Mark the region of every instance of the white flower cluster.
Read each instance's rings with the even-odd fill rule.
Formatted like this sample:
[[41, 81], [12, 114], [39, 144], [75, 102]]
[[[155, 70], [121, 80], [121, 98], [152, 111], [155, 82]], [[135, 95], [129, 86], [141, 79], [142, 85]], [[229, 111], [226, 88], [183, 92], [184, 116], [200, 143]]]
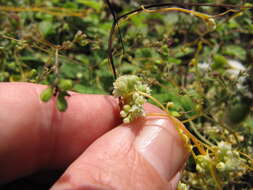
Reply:
[[113, 93], [114, 96], [122, 98], [123, 103], [124, 105], [122, 110], [120, 113], [121, 117], [123, 118], [123, 122], [126, 123], [132, 122], [134, 120], [138, 117], [146, 115], [144, 113], [143, 105], [146, 101], [145, 97], [141, 94], [140, 93], [140, 92], [145, 93], [150, 95], [151, 90], [150, 89], [147, 84], [143, 84], [140, 78], [134, 75], [123, 75], [118, 78], [113, 84], [114, 88]]
[[177, 190], [189, 190], [189, 186], [184, 183], [180, 181], [179, 182], [177, 186]]
[[198, 155], [196, 161], [196, 168], [198, 172], [203, 173], [204, 173], [210, 169], [210, 165], [212, 161], [208, 154], [204, 155]]
[[218, 144], [217, 157], [216, 155], [218, 162], [216, 166], [217, 170], [221, 172], [230, 172], [244, 170], [244, 167], [242, 167], [244, 161], [241, 157], [240, 159], [240, 154], [236, 150], [232, 150], [231, 144], [230, 144], [226, 142], [222, 141]]
[[233, 150], [231, 144], [227, 143], [228, 142], [220, 141], [222, 142], [218, 143], [217, 147], [214, 147], [214, 151], [216, 149], [215, 153], [215, 157], [210, 157], [208, 154], [204, 155], [198, 155], [197, 157], [196, 168], [198, 172], [203, 173], [204, 173], [210, 169], [210, 166], [214, 164], [217, 170], [221, 174], [224, 179], [229, 177], [233, 177], [238, 176], [242, 173], [243, 173], [245, 169], [244, 164], [245, 166], [245, 160], [241, 158], [239, 152], [235, 150]]

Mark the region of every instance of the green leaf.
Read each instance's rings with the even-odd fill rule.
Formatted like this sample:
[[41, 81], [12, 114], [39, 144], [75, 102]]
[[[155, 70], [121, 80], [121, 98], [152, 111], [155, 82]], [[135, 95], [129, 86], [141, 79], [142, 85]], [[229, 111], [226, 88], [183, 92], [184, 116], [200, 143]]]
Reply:
[[82, 74], [87, 75], [89, 74], [85, 65], [82, 66], [82, 65], [71, 63], [64, 63], [61, 67], [60, 69], [61, 73], [64, 77], [64, 78], [68, 78], [75, 79], [77, 77], [77, 73], [80, 73], [80, 70]]
[[169, 63], [177, 64], [181, 64], [182, 62], [182, 60], [171, 57], [169, 57], [168, 60]]
[[189, 47], [184, 47], [180, 46], [178, 47], [177, 47], [173, 49], [171, 49], [171, 54], [172, 54], [177, 58], [179, 58], [190, 54], [194, 52], [194, 49]]
[[214, 61], [212, 65], [211, 64], [212, 69], [217, 70], [217, 69], [221, 69], [225, 68], [225, 67], [228, 63], [226, 58], [223, 56], [219, 54], [213, 56], [213, 61]]
[[227, 113], [226, 114], [227, 119], [229, 123], [233, 124], [237, 124], [241, 122], [246, 118], [250, 111], [250, 105], [245, 103], [238, 103], [234, 105], [229, 108]]
[[43, 35], [46, 36], [53, 33], [54, 31], [52, 22], [47, 21], [43, 21], [39, 24], [39, 28]]
[[88, 0], [77, 0], [77, 2], [85, 5], [96, 10], [96, 11], [100, 11], [101, 10], [103, 5], [103, 1]]
[[233, 57], [238, 59], [241, 60], [245, 60], [246, 58], [246, 50], [241, 47], [237, 45], [227, 45], [229, 46], [225, 46], [223, 50], [223, 53], [226, 55], [233, 56]]
[[76, 84], [73, 88], [73, 90], [80, 93], [91, 94], [106, 94], [105, 91], [102, 90], [94, 87], [85, 86], [80, 84]]
[[78, 7], [77, 3], [73, 2], [66, 2], [63, 7], [65, 8], [78, 9]]

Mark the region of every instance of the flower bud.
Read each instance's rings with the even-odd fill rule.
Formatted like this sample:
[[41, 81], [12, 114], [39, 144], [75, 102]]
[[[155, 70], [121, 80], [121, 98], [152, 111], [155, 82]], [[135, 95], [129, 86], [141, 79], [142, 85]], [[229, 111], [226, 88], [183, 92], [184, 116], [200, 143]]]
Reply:
[[123, 108], [124, 111], [128, 112], [131, 108], [131, 106], [129, 105], [124, 105]]
[[128, 115], [125, 111], [120, 111], [120, 116], [124, 118]]
[[216, 166], [216, 167], [218, 171], [223, 172], [226, 170], [226, 166], [224, 162], [219, 162]]
[[125, 118], [123, 119], [123, 123], [130, 123], [130, 120], [128, 116], [127, 118]]

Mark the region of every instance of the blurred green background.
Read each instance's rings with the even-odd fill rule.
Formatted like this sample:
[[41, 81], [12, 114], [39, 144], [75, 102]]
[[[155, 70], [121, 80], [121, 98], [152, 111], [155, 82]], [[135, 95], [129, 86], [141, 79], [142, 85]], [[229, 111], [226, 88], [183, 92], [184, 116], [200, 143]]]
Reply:
[[[124, 47], [124, 52], [118, 32], [113, 39], [113, 54], [117, 75], [128, 74], [135, 74], [143, 78], [151, 86], [153, 96], [163, 103], [173, 102], [174, 106], [170, 108], [171, 114], [183, 120], [197, 116], [196, 119], [185, 125], [195, 134], [196, 130], [212, 142], [227, 141], [240, 150], [252, 156], [253, 132], [252, 104], [253, 97], [253, 8], [241, 8], [241, 6], [252, 6], [253, 1], [221, 0], [216, 3], [236, 6], [232, 8], [227, 6], [193, 6], [186, 3], [215, 3], [207, 0], [196, 1], [180, 0], [175, 3], [183, 3], [180, 7], [197, 11], [211, 15], [217, 15], [232, 9], [239, 10], [215, 17], [216, 29], [207, 33], [207, 24], [200, 19], [191, 15], [179, 12], [157, 13], [141, 13], [119, 24]], [[108, 61], [108, 43], [113, 17], [108, 7], [103, 1], [95, 0], [74, 0], [70, 1], [60, 0], [0, 0], [0, 82], [28, 82], [52, 85], [57, 80], [69, 80], [73, 83], [71, 90], [82, 93], [111, 94], [114, 77]], [[138, 8], [142, 5], [154, 3], [169, 3], [174, 1], [124, 0], [126, 1], [112, 0], [112, 6], [117, 16]], [[227, 180], [224, 189], [252, 189], [252, 172], [247, 172], [242, 175]], [[194, 165], [189, 161], [186, 174], [182, 181], [190, 185], [192, 189], [213, 189], [212, 184], [204, 184], [199, 181], [195, 184], [191, 184], [191, 175], [194, 175]], [[232, 133], [238, 135], [239, 139], [235, 139]], [[59, 54], [57, 62], [56, 55], [56, 49]]]

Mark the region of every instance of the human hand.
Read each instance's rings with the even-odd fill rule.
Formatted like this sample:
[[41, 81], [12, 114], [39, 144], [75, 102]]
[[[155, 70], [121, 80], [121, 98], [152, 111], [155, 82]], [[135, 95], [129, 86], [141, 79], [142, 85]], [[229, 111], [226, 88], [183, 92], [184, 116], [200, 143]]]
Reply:
[[[180, 177], [180, 173], [188, 154], [172, 122], [165, 118], [156, 116], [141, 118], [129, 124], [121, 124], [117, 100], [110, 96], [96, 95], [84, 95], [73, 93], [68, 99], [68, 110], [62, 113], [56, 110], [54, 99], [45, 104], [39, 100], [39, 94], [46, 86], [26, 83], [0, 83], [0, 185], [18, 178], [32, 174], [40, 171], [60, 169], [65, 171], [58, 181], [52, 186], [51, 190], [107, 190], [112, 189], [129, 190], [151, 190], [176, 189], [176, 185]], [[149, 104], [145, 104], [145, 112], [162, 112], [157, 108]]]

